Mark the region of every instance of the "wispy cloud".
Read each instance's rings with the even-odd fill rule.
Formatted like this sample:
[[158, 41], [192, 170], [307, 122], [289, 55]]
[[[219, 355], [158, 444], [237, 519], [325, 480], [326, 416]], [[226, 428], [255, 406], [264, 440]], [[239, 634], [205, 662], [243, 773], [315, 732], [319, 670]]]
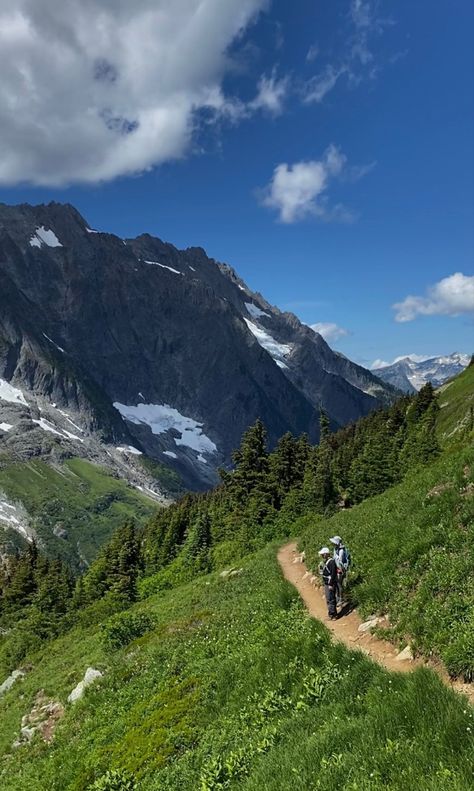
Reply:
[[326, 150], [320, 160], [303, 161], [292, 164], [282, 163], [277, 166], [269, 183], [260, 193], [262, 205], [277, 210], [281, 222], [290, 224], [311, 216], [326, 221], [334, 221], [351, 222], [355, 217], [354, 212], [340, 204], [330, 205], [327, 191], [332, 181], [347, 178], [359, 178], [367, 172], [367, 168], [356, 171], [348, 166], [346, 157], [339, 148], [332, 144]]
[[332, 322], [320, 322], [309, 325], [312, 330], [318, 333], [329, 343], [333, 343], [350, 334], [348, 330]]
[[335, 67], [328, 63], [321, 72], [313, 77], [305, 84], [303, 101], [308, 104], [321, 102], [324, 98], [335, 86], [340, 77], [347, 72], [347, 67], [343, 66]]
[[[351, 0], [347, 20], [348, 27], [340, 53], [333, 61], [325, 64], [318, 73], [305, 82], [303, 89], [303, 102], [308, 103], [320, 103], [335, 87], [338, 82], [344, 77], [348, 86], [355, 87], [365, 80], [372, 80], [377, 76], [379, 69], [374, 51], [374, 43], [389, 25], [393, 24], [391, 20], [380, 17], [378, 13], [376, 0]], [[309, 57], [310, 49], [307, 56], [307, 61], [314, 59]]]
[[474, 276], [468, 276], [458, 272], [441, 280], [427, 289], [426, 296], [408, 296], [402, 301], [393, 305], [395, 312], [395, 320], [402, 323], [411, 321], [420, 315], [442, 315], [457, 316], [461, 314], [474, 312]]
[[306, 55], [306, 61], [308, 62], [312, 62], [316, 60], [320, 52], [318, 44], [314, 43], [314, 44], [310, 46]]

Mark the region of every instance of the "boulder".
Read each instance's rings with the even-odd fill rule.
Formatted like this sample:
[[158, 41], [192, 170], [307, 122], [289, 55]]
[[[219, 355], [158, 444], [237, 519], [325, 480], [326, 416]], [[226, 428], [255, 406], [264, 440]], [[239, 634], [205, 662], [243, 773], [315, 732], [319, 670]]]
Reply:
[[409, 645], [407, 645], [403, 650], [398, 653], [396, 657], [395, 656], [396, 661], [412, 661], [414, 657], [411, 649]]
[[0, 686], [0, 697], [11, 688], [17, 679], [22, 677], [26, 674], [21, 670], [14, 670], [10, 675]]
[[225, 570], [221, 572], [219, 576], [223, 579], [227, 579], [233, 577], [238, 576], [243, 573], [243, 568], [238, 569], [236, 568], [231, 568]]
[[85, 675], [82, 681], [80, 681], [67, 698], [68, 702], [72, 703], [78, 700], [83, 696], [85, 689], [102, 677], [103, 675], [100, 671], [93, 668], [89, 667], [86, 671]]
[[365, 633], [370, 631], [385, 619], [381, 617], [374, 616], [359, 625], [358, 630], [359, 633]]

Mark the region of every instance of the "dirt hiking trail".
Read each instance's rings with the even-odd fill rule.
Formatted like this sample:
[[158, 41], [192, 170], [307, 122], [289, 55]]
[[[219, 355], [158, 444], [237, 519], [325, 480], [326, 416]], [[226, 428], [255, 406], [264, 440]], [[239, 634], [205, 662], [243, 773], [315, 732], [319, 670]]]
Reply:
[[345, 612], [336, 620], [329, 620], [323, 589], [315, 586], [311, 580], [312, 575], [307, 569], [298, 552], [296, 543], [292, 542], [280, 548], [277, 557], [284, 576], [297, 590], [304, 602], [311, 616], [323, 622], [334, 637], [351, 649], [359, 649], [391, 672], [409, 672], [418, 667], [428, 667], [438, 674], [444, 683], [454, 690], [467, 696], [474, 706], [474, 685], [451, 680], [444, 668], [431, 661], [421, 658], [397, 658], [399, 652], [393, 644], [378, 638], [372, 634], [370, 630], [363, 632], [359, 631], [362, 622], [356, 609]]

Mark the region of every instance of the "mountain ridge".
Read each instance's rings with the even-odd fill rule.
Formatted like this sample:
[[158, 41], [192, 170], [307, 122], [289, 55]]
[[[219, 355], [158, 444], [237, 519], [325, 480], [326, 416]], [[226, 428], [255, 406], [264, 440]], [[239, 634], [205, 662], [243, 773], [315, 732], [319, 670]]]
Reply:
[[[318, 412], [321, 407], [327, 411], [334, 429], [394, 399], [396, 391], [373, 374], [333, 352], [323, 338], [290, 314], [283, 313], [247, 286], [231, 266], [210, 259], [201, 247], [178, 248], [146, 233], [129, 240], [91, 228], [73, 205], [53, 202], [47, 205], [0, 206], [0, 377], [29, 393], [32, 399], [43, 398], [80, 417], [80, 424], [106, 444], [135, 446], [146, 455], [173, 469], [189, 488], [206, 488], [217, 483], [217, 467], [230, 463], [230, 455], [246, 428], [259, 416], [268, 427], [271, 445], [287, 431], [318, 436]], [[143, 405], [156, 408], [151, 419], [144, 419]], [[5, 405], [0, 399], [0, 423]]]
[[393, 385], [404, 392], [416, 392], [429, 381], [437, 388], [469, 366], [470, 356], [459, 352], [455, 352], [449, 355], [439, 355], [420, 360], [413, 359], [410, 355], [400, 358], [390, 365], [384, 365], [373, 369], [382, 380]]

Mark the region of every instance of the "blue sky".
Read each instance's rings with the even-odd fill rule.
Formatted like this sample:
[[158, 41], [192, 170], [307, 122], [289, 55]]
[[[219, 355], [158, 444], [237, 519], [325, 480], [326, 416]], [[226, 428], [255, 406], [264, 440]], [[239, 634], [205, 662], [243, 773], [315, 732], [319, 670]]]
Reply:
[[[230, 0], [226, 3], [204, 0], [198, 13], [198, 0], [138, 0], [133, 5], [119, 0], [107, 19], [107, 36], [97, 34], [97, 21], [109, 2], [72, 3], [67, 16], [58, 20], [58, 6], [50, 0], [35, 0], [36, 15], [31, 0], [18, 0], [15, 10], [0, 11], [0, 59], [9, 57], [0, 93], [0, 200], [8, 203], [62, 201], [74, 203], [93, 227], [129, 237], [147, 231], [181, 247], [200, 245], [214, 258], [230, 263], [245, 281], [282, 309], [294, 311], [304, 322], [321, 325], [332, 345], [363, 365], [407, 353], [430, 354], [473, 351], [474, 269], [474, 106], [473, 4], [468, 0], [379, 0], [295, 0]], [[75, 40], [69, 51], [65, 28]]]

